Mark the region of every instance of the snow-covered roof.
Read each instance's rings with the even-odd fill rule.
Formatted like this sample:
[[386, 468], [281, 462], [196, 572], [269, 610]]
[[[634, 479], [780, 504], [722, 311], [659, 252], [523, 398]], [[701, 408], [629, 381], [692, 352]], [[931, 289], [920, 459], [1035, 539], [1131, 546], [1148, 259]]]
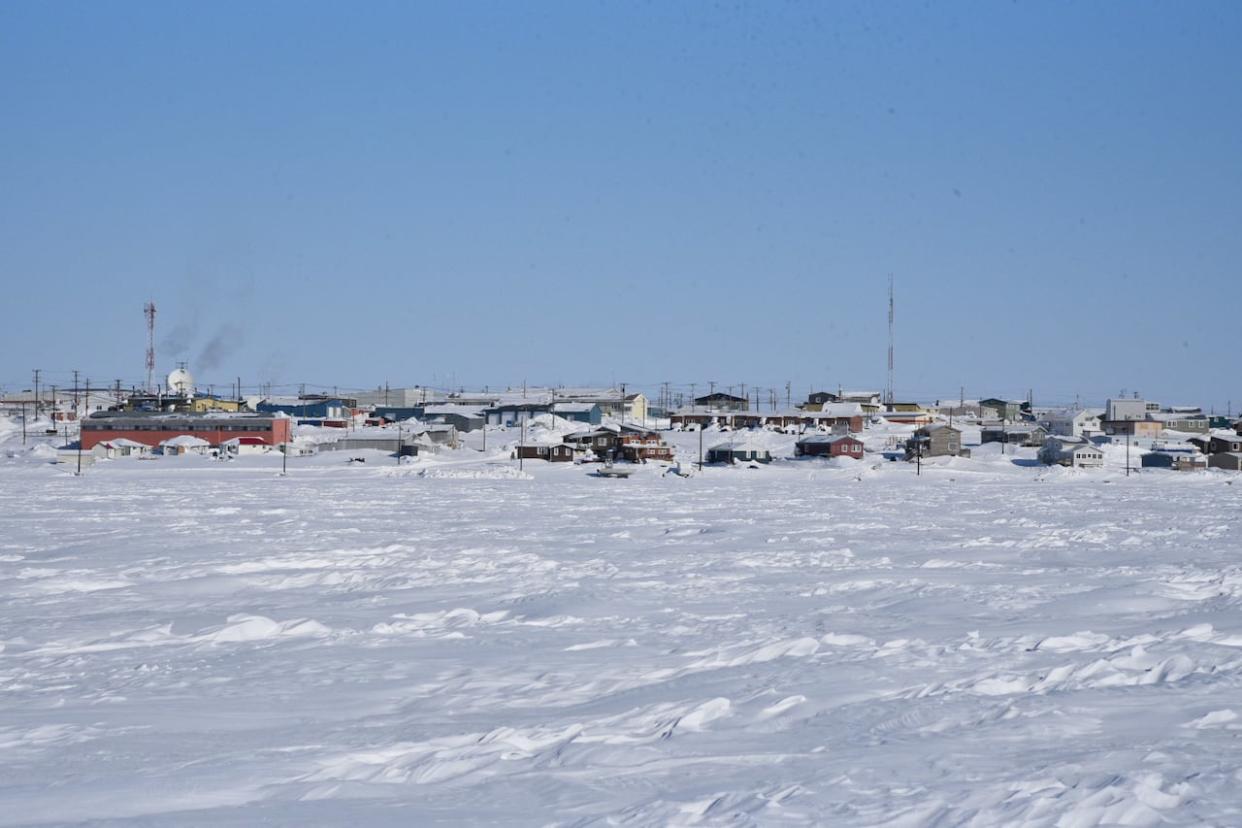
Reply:
[[709, 451], [719, 451], [742, 452], [750, 453], [752, 452], [771, 453], [768, 448], [750, 440], [744, 440], [736, 442], [721, 442], [710, 447]]
[[456, 414], [469, 417], [481, 417], [483, 413], [483, 408], [478, 406], [466, 405], [449, 405], [429, 405], [424, 408], [424, 416], [431, 416], [451, 414]]
[[805, 437], [797, 441], [799, 443], [831, 444], [845, 440], [860, 442], [858, 439], [849, 435], [839, 435], [817, 434]]
[[126, 438], [118, 438], [104, 441], [104, 445], [116, 448], [150, 448], [146, 444]]
[[210, 446], [209, 442], [201, 438], [190, 435], [179, 435], [160, 442], [162, 445], [166, 446], [191, 448], [206, 447]]

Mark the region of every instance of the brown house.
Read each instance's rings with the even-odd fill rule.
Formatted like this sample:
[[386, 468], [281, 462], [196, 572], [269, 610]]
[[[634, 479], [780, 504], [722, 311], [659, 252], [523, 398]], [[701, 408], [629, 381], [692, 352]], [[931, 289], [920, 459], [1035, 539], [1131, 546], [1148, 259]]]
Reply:
[[797, 441], [795, 451], [797, 456], [819, 456], [840, 457], [845, 456], [857, 459], [862, 459], [864, 451], [863, 443], [856, 438], [846, 435], [836, 435], [819, 434], [809, 436]]
[[1209, 454], [1226, 453], [1233, 453], [1242, 452], [1242, 435], [1234, 436], [1217, 436], [1215, 435], [1210, 438], [1205, 452]]
[[574, 451], [571, 446], [563, 444], [555, 445], [519, 445], [516, 452], [518, 457], [524, 459], [538, 459], [550, 462], [572, 462], [574, 458]]

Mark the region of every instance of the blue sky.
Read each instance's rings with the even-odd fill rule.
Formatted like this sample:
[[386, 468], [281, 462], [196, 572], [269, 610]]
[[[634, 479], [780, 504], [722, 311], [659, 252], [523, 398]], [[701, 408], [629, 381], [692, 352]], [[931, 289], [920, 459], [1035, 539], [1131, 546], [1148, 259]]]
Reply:
[[1166, 401], [1242, 406], [1236, 363], [1242, 332], [1233, 303], [1242, 253], [1242, 50], [1235, 48], [1242, 12], [1239, 3], [444, 3], [0, 3], [0, 269], [4, 282], [0, 385], [29, 387], [31, 369], [136, 382], [143, 374], [143, 302], [158, 303], [161, 370], [184, 358], [202, 381], [370, 387], [379, 384], [655, 383], [883, 387], [885, 376], [887, 278], [897, 283], [897, 395], [910, 397], [1023, 395], [1032, 388], [1037, 401], [1097, 400], [1126, 388]]

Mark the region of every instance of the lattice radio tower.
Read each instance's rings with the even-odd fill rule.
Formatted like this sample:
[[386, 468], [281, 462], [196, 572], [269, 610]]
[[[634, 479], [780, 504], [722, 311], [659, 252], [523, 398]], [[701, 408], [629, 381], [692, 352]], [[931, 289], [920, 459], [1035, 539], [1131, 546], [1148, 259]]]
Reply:
[[149, 301], [144, 305], [144, 312], [148, 336], [148, 343], [145, 362], [146, 370], [146, 389], [150, 392], [153, 388], [153, 375], [155, 367], [155, 327], [156, 307], [153, 302]]
[[887, 378], [885, 394], [885, 402], [890, 404], [894, 402], [894, 290], [892, 273], [889, 277], [888, 328]]

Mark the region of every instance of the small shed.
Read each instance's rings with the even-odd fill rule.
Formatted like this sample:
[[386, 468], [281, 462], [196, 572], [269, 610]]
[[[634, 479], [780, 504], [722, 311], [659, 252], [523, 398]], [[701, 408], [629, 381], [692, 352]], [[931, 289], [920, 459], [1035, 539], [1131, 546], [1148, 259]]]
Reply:
[[1208, 457], [1208, 467], [1215, 468], [1231, 471], [1242, 471], [1242, 452], [1222, 452], [1213, 454]]

